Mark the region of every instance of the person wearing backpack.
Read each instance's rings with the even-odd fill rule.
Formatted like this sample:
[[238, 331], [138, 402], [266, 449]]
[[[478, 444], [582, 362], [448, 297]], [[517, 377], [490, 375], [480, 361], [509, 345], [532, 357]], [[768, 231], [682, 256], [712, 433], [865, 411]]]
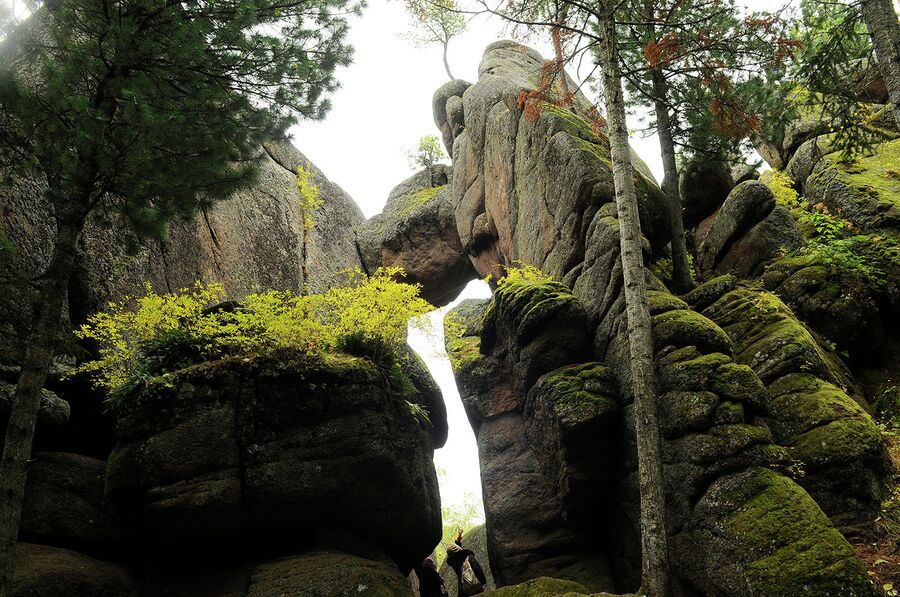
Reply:
[[419, 581], [419, 597], [447, 597], [447, 592], [445, 588], [443, 579], [439, 573], [433, 560], [429, 557], [423, 560], [420, 565], [415, 567], [414, 569]]
[[454, 571], [458, 578], [458, 596], [463, 597], [469, 597], [483, 592], [487, 582], [485, 575], [473, 552], [462, 547], [462, 530], [458, 529], [456, 541], [446, 546], [447, 554], [447, 563]]

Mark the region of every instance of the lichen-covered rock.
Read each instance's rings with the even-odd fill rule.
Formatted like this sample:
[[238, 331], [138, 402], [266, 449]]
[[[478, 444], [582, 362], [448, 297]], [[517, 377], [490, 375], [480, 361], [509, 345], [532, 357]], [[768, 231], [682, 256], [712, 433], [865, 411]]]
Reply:
[[600, 363], [585, 363], [561, 368], [541, 377], [528, 392], [524, 411], [525, 429], [539, 459], [544, 474], [550, 481], [554, 494], [560, 497], [566, 511], [569, 524], [576, 527], [595, 523], [597, 503], [602, 502], [613, 477], [615, 445], [613, 440], [618, 419], [617, 393], [612, 373]]
[[271, 540], [339, 531], [361, 537], [408, 568], [429, 553], [440, 538], [440, 503], [432, 455], [434, 442], [431, 424], [412, 415], [405, 401], [417, 402], [417, 393], [391, 388], [373, 362], [337, 353], [319, 357], [287, 353], [247, 360], [235, 357], [200, 364], [150, 380], [145, 387], [122, 399], [118, 407], [119, 440], [107, 464], [107, 493], [112, 501], [136, 508], [144, 541], [186, 551], [204, 543], [236, 541], [249, 533], [266, 533]]
[[442, 134], [442, 139], [449, 156], [453, 158], [453, 147], [455, 138], [461, 133], [465, 125], [463, 110], [462, 97], [471, 84], [462, 80], [453, 80], [444, 84], [434, 93], [432, 101], [432, 110], [434, 120]]
[[822, 135], [808, 140], [799, 146], [784, 169], [784, 173], [793, 181], [795, 187], [807, 194], [806, 182], [823, 156], [833, 153], [832, 139], [831, 135]]
[[802, 464], [804, 474], [798, 481], [813, 497], [834, 523], [847, 532], [854, 532], [857, 526], [871, 521], [879, 509], [889, 465], [883, 441], [873, 420], [860, 404], [861, 397], [847, 394], [851, 385], [848, 372], [836, 356], [821, 345], [778, 298], [771, 294], [738, 289], [724, 296], [704, 312], [719, 323], [733, 340], [737, 362], [750, 365], [768, 386], [768, 398], [765, 416], [778, 444], [786, 447], [791, 458]]
[[822, 157], [813, 169], [813, 174], [806, 179], [805, 191], [807, 198], [813, 203], [823, 202], [832, 212], [840, 215], [862, 228], [900, 228], [900, 139], [884, 143], [873, 149], [871, 155], [861, 157], [848, 164], [841, 161], [839, 153], [833, 153]]
[[788, 252], [796, 251], [804, 247], [806, 243], [801, 234], [793, 217], [785, 207], [776, 206], [765, 218], [732, 243], [730, 247], [720, 258], [716, 267], [716, 272], [728, 272], [744, 278], [749, 278], [760, 273], [766, 264]]
[[121, 558], [124, 554], [135, 551], [137, 546], [130, 542], [129, 522], [120, 510], [108, 503], [104, 494], [105, 462], [76, 454], [39, 452], [33, 455], [29, 465], [19, 536], [21, 540], [54, 545], [104, 554], [114, 558]]
[[[499, 585], [516, 583], [542, 575], [578, 580], [596, 591], [613, 587], [606, 559], [581, 522], [597, 494], [597, 484], [609, 477], [602, 461], [586, 457], [599, 445], [609, 445], [601, 430], [609, 428], [615, 409], [609, 375], [601, 365], [566, 367], [569, 363], [583, 361], [588, 353], [589, 332], [585, 311], [561, 284], [518, 280], [503, 285], [489, 303], [466, 303], [450, 314], [463, 329], [463, 338], [448, 339], [448, 352], [460, 365], [456, 370], [461, 396], [478, 442], [487, 521], [487, 538], [491, 567]], [[475, 339], [478, 348], [468, 346]]]
[[135, 597], [139, 595], [138, 587], [126, 569], [120, 566], [65, 549], [27, 543], [19, 543], [16, 547], [15, 569], [11, 594], [14, 597], [80, 597]]
[[419, 172], [393, 189], [382, 212], [360, 225], [357, 230], [360, 251], [368, 271], [372, 272], [379, 267], [401, 266], [406, 274], [404, 282], [422, 284], [421, 296], [436, 306], [442, 306], [453, 300], [467, 283], [477, 276], [460, 242], [455, 222], [448, 178], [451, 170], [445, 166], [437, 165]]
[[846, 350], [855, 356], [876, 354], [881, 348], [885, 339], [886, 325], [881, 316], [877, 296], [864, 284], [843, 284], [832, 275], [829, 268], [811, 256], [800, 255], [779, 259], [768, 266], [762, 278], [765, 288], [774, 292], [789, 305], [796, 315], [813, 329], [835, 344], [839, 350]]
[[862, 564], [851, 547], [807, 494], [791, 480], [763, 467], [751, 469], [715, 480], [700, 500], [687, 527], [675, 540], [674, 553], [684, 576], [704, 595], [729, 597], [766, 595], [839, 596], [870, 596], [872, 588]]
[[692, 160], [681, 169], [679, 188], [682, 202], [685, 227], [692, 228], [720, 208], [736, 183], [733, 179], [727, 163], [713, 160]]

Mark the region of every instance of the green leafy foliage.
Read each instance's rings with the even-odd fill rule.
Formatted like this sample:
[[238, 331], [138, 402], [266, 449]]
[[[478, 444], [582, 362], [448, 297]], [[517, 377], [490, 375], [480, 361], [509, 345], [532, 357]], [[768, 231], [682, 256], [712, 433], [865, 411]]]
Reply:
[[425, 168], [429, 169], [435, 165], [447, 159], [440, 140], [434, 135], [425, 135], [419, 140], [416, 150], [408, 153], [408, 156], [411, 168], [416, 169]]
[[871, 233], [862, 233], [848, 221], [832, 215], [821, 205], [819, 209], [811, 208], [805, 202], [801, 205], [806, 208], [800, 211], [797, 217], [800, 224], [808, 232], [807, 246], [802, 252], [808, 255], [817, 262], [825, 266], [844, 283], [865, 285], [876, 290], [882, 290], [887, 283], [887, 273], [900, 267], [900, 242], [894, 237]]
[[[511, 266], [502, 266], [505, 274], [497, 280], [496, 289], [501, 290], [506, 286], [522, 282], [533, 282], [541, 284], [553, 282], [553, 278], [536, 267], [520, 261], [515, 261]], [[490, 275], [486, 281], [490, 282]]]
[[[78, 338], [95, 341], [100, 358], [82, 364], [73, 371], [93, 374], [96, 385], [110, 391], [139, 382], [138, 378], [228, 354], [256, 354], [284, 348], [306, 351], [340, 350], [368, 358], [389, 375], [396, 365], [395, 348], [404, 342], [410, 320], [434, 308], [419, 296], [420, 287], [396, 281], [403, 271], [398, 268], [385, 268], [370, 276], [358, 271], [347, 272], [345, 284], [319, 295], [299, 296], [283, 291], [271, 291], [249, 295], [239, 303], [220, 303], [226, 297], [220, 284], [197, 284], [192, 288], [159, 295], [148, 284], [146, 294], [140, 298], [130, 297], [110, 305], [107, 311], [94, 314], [77, 332]], [[416, 318], [413, 322], [425, 326], [425, 318]]]
[[780, 170], [772, 170], [762, 174], [760, 179], [772, 192], [777, 205], [788, 207], [796, 207], [799, 202], [799, 195], [794, 188], [794, 181]]
[[314, 229], [315, 225], [313, 218], [313, 214], [324, 204], [324, 200], [319, 198], [319, 187], [312, 182], [313, 173], [310, 168], [300, 164], [297, 168], [296, 180], [300, 199], [300, 206], [303, 219], [303, 225], [306, 230]]

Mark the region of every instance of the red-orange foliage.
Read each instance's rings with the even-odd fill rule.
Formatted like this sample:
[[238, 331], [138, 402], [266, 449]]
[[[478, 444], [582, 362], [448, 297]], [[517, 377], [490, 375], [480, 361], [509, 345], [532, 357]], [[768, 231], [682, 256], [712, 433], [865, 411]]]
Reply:
[[644, 49], [644, 55], [650, 68], [655, 68], [667, 65], [677, 53], [680, 47], [679, 39], [676, 33], [670, 32], [664, 36], [657, 42], [649, 41]]
[[762, 130], [762, 122], [760, 117], [755, 114], [748, 113], [741, 102], [735, 99], [728, 99], [715, 95], [709, 107], [709, 111], [713, 118], [713, 123], [717, 130], [736, 139], [741, 139], [752, 133], [759, 134]]

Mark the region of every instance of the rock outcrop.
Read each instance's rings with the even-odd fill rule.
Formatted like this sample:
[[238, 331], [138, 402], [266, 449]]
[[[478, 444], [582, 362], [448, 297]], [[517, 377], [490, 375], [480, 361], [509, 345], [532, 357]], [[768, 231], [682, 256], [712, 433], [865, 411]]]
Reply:
[[366, 269], [372, 272], [379, 267], [402, 267], [406, 274], [404, 282], [423, 284], [422, 297], [437, 306], [443, 306], [453, 300], [476, 274], [462, 247], [456, 228], [451, 200], [449, 181], [452, 173], [447, 166], [436, 165], [415, 174], [392, 190], [382, 213], [371, 218], [358, 227], [359, 247]]
[[[191, 286], [197, 281], [222, 283], [229, 296], [238, 299], [247, 294], [266, 289], [301, 290], [307, 281], [312, 292], [322, 291], [335, 282], [340, 271], [362, 265], [357, 251], [354, 229], [364, 218], [353, 200], [286, 141], [273, 141], [262, 148], [258, 182], [196, 215], [192, 220], [171, 222], [166, 241], [146, 240], [135, 255], [128, 255], [129, 234], [125, 223], [96, 217], [87, 224], [79, 246], [79, 254], [67, 301], [72, 322], [79, 325], [86, 316], [105, 307], [108, 302], [144, 292], [147, 281], [158, 291], [170, 291]], [[0, 233], [18, 247], [10, 267], [27, 275], [35, 275], [47, 264], [54, 229], [48, 205], [42, 196], [44, 186], [39, 181], [24, 179], [0, 188]], [[309, 281], [302, 280], [302, 219], [295, 179], [297, 165], [303, 163], [310, 167], [324, 203], [314, 214], [315, 227], [309, 231], [308, 258]], [[27, 317], [27, 306], [19, 313], [10, 315], [10, 320]], [[3, 347], [16, 346], [9, 336]]]
[[776, 205], [772, 193], [766, 185], [756, 181], [746, 181], [736, 186], [728, 195], [721, 207], [698, 227], [695, 237], [699, 272], [730, 273], [744, 277], [750, 277], [759, 273], [766, 264], [785, 253], [802, 248], [805, 244], [794, 220], [786, 208]]
[[[538, 60], [530, 51], [505, 42], [487, 48], [477, 84], [463, 88], [463, 129], [454, 140], [452, 193], [460, 239], [480, 275], [503, 273], [496, 265], [523, 261], [559, 281], [523, 280], [501, 283], [489, 303], [465, 303], [450, 315], [462, 337], [446, 337], [461, 395], [479, 445], [491, 565], [499, 586], [542, 576], [578, 581], [587, 590], [635, 590], [640, 580], [638, 492], [627, 344], [616, 207], [605, 181], [610, 171], [601, 136], [580, 115], [577, 100], [572, 111], [545, 106], [536, 120], [527, 118], [514, 98], [533, 87]], [[883, 445], [872, 420], [844, 388], [852, 386], [847, 370], [792, 316], [793, 334], [811, 338], [809, 348], [831, 367], [832, 377], [800, 378], [806, 367], [792, 340], [772, 342], [765, 358], [755, 353], [759, 336], [747, 328], [765, 314], [741, 313], [732, 321], [721, 315], [724, 303], [745, 292], [733, 277], [717, 279], [691, 293], [691, 306], [669, 293], [648, 273], [664, 444], [667, 505], [678, 589], [688, 595], [829, 594], [866, 595], [871, 591], [864, 567], [834, 523], [846, 530], [872, 517], [885, 475]], [[776, 207], [770, 191], [760, 183], [743, 181], [701, 231], [700, 254], [707, 270], [754, 275], [783, 251], [802, 247], [802, 239], [788, 210]], [[664, 217], [652, 217], [663, 204], [656, 185], [636, 171], [640, 178], [642, 226], [650, 253], [665, 245]], [[852, 435], [862, 440], [851, 449], [813, 455], [806, 433], [838, 446]], [[852, 473], [863, 487], [843, 490], [835, 485]], [[783, 323], [764, 327], [769, 334], [786, 330]], [[805, 475], [787, 476], [802, 460]], [[801, 402], [810, 408], [799, 413], [791, 407]]]

